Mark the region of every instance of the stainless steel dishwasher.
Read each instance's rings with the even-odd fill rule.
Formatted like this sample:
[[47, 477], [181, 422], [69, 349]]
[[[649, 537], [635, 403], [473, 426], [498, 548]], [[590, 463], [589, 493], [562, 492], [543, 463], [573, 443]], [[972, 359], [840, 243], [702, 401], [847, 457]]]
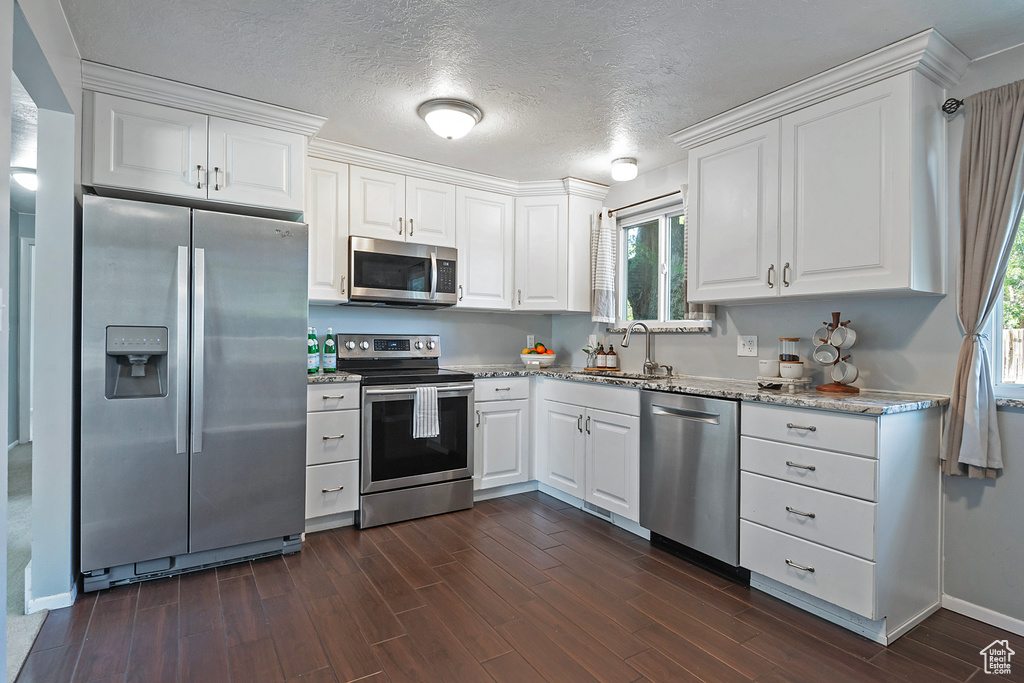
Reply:
[[718, 568], [729, 574], [728, 567], [737, 567], [739, 563], [739, 403], [734, 401], [645, 390], [641, 392], [640, 450], [640, 525], [652, 531], [652, 543], [665, 539], [697, 551], [700, 555], [686, 555], [700, 562], [705, 555], [727, 566]]

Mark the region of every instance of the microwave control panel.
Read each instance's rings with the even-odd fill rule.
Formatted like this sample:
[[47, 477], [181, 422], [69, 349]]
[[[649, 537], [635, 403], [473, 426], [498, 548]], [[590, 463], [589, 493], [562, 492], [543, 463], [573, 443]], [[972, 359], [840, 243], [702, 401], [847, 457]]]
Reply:
[[456, 260], [449, 260], [437, 259], [437, 292], [442, 293], [455, 293], [456, 289]]

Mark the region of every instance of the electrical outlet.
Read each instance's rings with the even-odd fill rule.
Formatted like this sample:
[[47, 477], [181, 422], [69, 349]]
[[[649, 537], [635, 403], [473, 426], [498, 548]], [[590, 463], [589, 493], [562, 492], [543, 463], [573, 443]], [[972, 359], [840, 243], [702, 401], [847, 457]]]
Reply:
[[757, 335], [737, 335], [737, 356], [758, 356], [757, 345]]
[[525, 336], [527, 340], [526, 348], [533, 348], [535, 345], [535, 334], [529, 334]]

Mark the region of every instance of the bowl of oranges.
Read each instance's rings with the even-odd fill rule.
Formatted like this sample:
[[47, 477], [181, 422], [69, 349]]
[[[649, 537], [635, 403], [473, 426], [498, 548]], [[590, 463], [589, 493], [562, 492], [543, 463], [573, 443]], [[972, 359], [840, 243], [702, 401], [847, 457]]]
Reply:
[[554, 351], [549, 349], [542, 343], [537, 343], [533, 348], [524, 348], [520, 355], [522, 361], [529, 367], [536, 365], [540, 367], [547, 367], [553, 364], [555, 359], [555, 355]]

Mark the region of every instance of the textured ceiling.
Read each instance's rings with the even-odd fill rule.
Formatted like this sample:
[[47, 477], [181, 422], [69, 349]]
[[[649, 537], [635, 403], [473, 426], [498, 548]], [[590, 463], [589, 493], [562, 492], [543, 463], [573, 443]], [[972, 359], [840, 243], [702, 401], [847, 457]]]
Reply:
[[[683, 152], [666, 136], [688, 125], [933, 26], [973, 59], [1019, 44], [1024, 38], [1023, 0], [820, 0], [812, 3], [787, 0], [330, 0], [216, 0], [62, 0], [83, 58], [328, 116], [320, 137], [517, 180], [541, 180], [573, 176], [608, 184], [610, 159], [636, 155], [643, 173], [683, 158]], [[451, 142], [435, 136], [415, 114], [420, 102], [437, 97], [460, 97], [483, 108], [484, 120], [465, 138]]]
[[[10, 165], [14, 167], [37, 168], [37, 143], [38, 111], [33, 101], [15, 74], [11, 73], [11, 118], [12, 122], [11, 141], [11, 160]], [[11, 179], [11, 208], [20, 213], [35, 213], [35, 193], [23, 188]]]

